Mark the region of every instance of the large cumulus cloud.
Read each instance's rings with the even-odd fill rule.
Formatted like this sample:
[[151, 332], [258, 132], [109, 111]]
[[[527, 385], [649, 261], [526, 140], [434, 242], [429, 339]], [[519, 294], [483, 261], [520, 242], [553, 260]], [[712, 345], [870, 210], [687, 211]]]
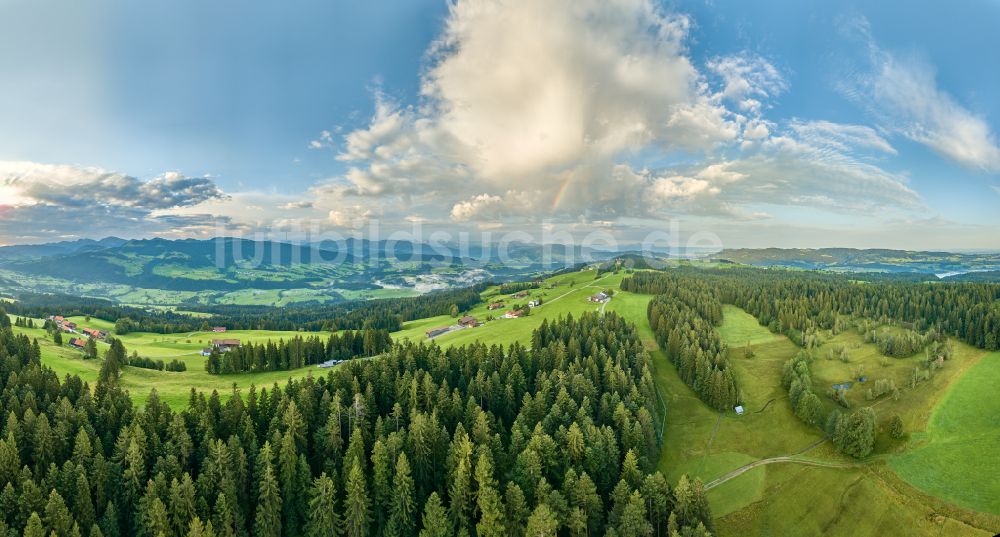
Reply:
[[[316, 205], [338, 216], [347, 207], [354, 213], [370, 210], [384, 216], [419, 214], [432, 220], [468, 222], [559, 220], [570, 222], [609, 221], [625, 217], [693, 214], [745, 219], [767, 217], [753, 205], [813, 205], [836, 211], [856, 211], [875, 203], [903, 209], [919, 205], [919, 197], [906, 186], [907, 177], [882, 170], [877, 156], [895, 152], [875, 130], [864, 126], [800, 120], [777, 122], [766, 117], [772, 101], [791, 88], [789, 83], [769, 60], [749, 52], [711, 58], [699, 69], [687, 51], [691, 20], [665, 11], [647, 0], [460, 0], [452, 5], [441, 34], [430, 48], [418, 104], [402, 105], [376, 92], [376, 111], [367, 126], [346, 133], [340, 142], [327, 130], [311, 147], [332, 147], [349, 171], [312, 189]], [[682, 165], [665, 164], [673, 154]]]

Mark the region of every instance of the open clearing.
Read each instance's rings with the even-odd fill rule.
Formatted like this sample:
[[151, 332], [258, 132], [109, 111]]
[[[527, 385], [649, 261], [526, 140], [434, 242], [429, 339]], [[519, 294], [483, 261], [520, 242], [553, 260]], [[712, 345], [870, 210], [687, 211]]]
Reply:
[[754, 345], [771, 342], [781, 337], [771, 332], [765, 327], [760, 325], [756, 318], [738, 307], [726, 304], [723, 308], [724, 322], [718, 329], [720, 337], [732, 347], [745, 347], [747, 343]]
[[[827, 441], [804, 453], [798, 453], [822, 440], [821, 431], [803, 425], [793, 414], [780, 381], [783, 362], [800, 350], [784, 337], [769, 333], [751, 315], [733, 306], [726, 306], [720, 334], [731, 347], [730, 360], [743, 388], [747, 415], [737, 416], [731, 412], [721, 416], [701, 402], [681, 380], [654, 341], [645, 318], [645, 306], [651, 297], [620, 292], [607, 306], [637, 322], [656, 365], [655, 378], [667, 403], [666, 427], [659, 468], [671, 481], [685, 473], [709, 482], [757, 461], [793, 456], [794, 462], [779, 461], [754, 466], [708, 490], [708, 497], [720, 536], [771, 535], [993, 535], [980, 527], [992, 527], [967, 511], [949, 512], [950, 516], [940, 516], [942, 504], [921, 495], [890, 473], [885, 477], [835, 452]], [[956, 346], [956, 358], [915, 393], [886, 408], [897, 412], [908, 403], [904, 420], [914, 425], [933, 407], [934, 396], [964, 371], [962, 365], [975, 358], [977, 351], [966, 346]], [[756, 357], [744, 358], [743, 349], [749, 339]], [[893, 447], [884, 434], [880, 434], [879, 448]], [[857, 351], [871, 351], [876, 362], [874, 346], [862, 344]], [[978, 521], [978, 527], [967, 524], [966, 520]]]
[[949, 389], [932, 415], [926, 431], [912, 435], [911, 444], [907, 451], [892, 458], [890, 464], [902, 477], [914, 485], [932, 494], [969, 508], [1000, 515], [1000, 399], [995, 395], [1000, 382], [1000, 353], [995, 352], [984, 357]]
[[[162, 400], [176, 410], [187, 406], [191, 389], [207, 392], [218, 390], [223, 399], [230, 397], [234, 385], [245, 392], [250, 386], [269, 387], [275, 383], [284, 383], [290, 378], [325, 375], [327, 370], [312, 366], [289, 371], [224, 375], [209, 375], [204, 369], [204, 358], [197, 352], [213, 338], [238, 338], [245, 342], [275, 340], [303, 334], [295, 332], [250, 331], [234, 331], [223, 334], [203, 333], [166, 335], [147, 333], [129, 334], [121, 337], [130, 355], [134, 349], [142, 356], [169, 361], [175, 358], [186, 363], [188, 370], [183, 372], [160, 371], [135, 367], [126, 367], [120, 380], [138, 406], [143, 404], [154, 387]], [[43, 363], [61, 375], [77, 375], [93, 385], [96, 381], [102, 360], [84, 360], [81, 352], [68, 346], [56, 346], [46, 332], [40, 328], [31, 329], [15, 327], [16, 331], [39, 341]], [[112, 324], [96, 319], [86, 322], [82, 317], [76, 320], [82, 326], [104, 329]], [[103, 352], [107, 345], [101, 344], [98, 351]], [[325, 337], [327, 333], [311, 333]], [[68, 341], [68, 334], [64, 334], [64, 341]]]

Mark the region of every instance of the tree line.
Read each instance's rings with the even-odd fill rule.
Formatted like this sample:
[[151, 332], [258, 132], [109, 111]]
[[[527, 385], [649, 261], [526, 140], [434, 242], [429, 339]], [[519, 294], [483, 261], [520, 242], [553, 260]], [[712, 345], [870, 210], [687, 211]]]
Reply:
[[304, 337], [298, 336], [288, 339], [257, 344], [247, 343], [223, 353], [214, 348], [206, 362], [206, 371], [211, 374], [223, 374], [288, 370], [321, 363], [330, 360], [344, 360], [381, 354], [391, 347], [392, 341], [388, 331], [381, 329], [367, 328], [363, 330], [346, 331], [330, 335], [325, 344], [319, 336]]
[[38, 343], [0, 328], [0, 403], [6, 417], [0, 438], [0, 534], [117, 536], [124, 535], [206, 536], [379, 535], [432, 537], [450, 535], [523, 537], [528, 535], [705, 536], [712, 530], [712, 519], [701, 483], [682, 478], [672, 486], [654, 469], [657, 458], [655, 395], [649, 360], [633, 327], [615, 315], [591, 315], [544, 323], [533, 336], [533, 348], [474, 345], [444, 350], [434, 345], [397, 343], [380, 360], [350, 361], [320, 378], [309, 377], [227, 398], [193, 391], [187, 408], [173, 412], [153, 391], [139, 410], [117, 383], [126, 350], [117, 339], [109, 345], [95, 389], [74, 375], [61, 379], [41, 364]]
[[416, 319], [448, 314], [454, 305], [464, 312], [481, 302], [480, 293], [491, 283], [482, 283], [466, 288], [438, 291], [415, 297], [353, 301], [328, 305], [272, 307], [262, 306], [207, 306], [192, 304], [184, 306], [184, 310], [211, 315], [207, 318], [196, 318], [171, 311], [149, 310], [116, 304], [107, 300], [31, 293], [20, 293], [17, 302], [5, 304], [8, 310], [22, 316], [42, 318], [52, 315], [73, 316], [91, 316], [115, 323], [115, 334], [122, 335], [132, 332], [183, 333], [209, 329], [214, 326], [224, 326], [232, 330], [321, 331], [360, 330], [366, 327], [396, 331], [402, 328], [402, 323]]
[[[661, 347], [676, 368], [681, 379], [696, 392], [701, 399], [717, 410], [730, 410], [741, 401], [740, 390], [727, 358], [728, 350], [714, 327], [722, 321], [722, 307], [717, 291], [697, 280], [683, 280], [675, 278], [671, 273], [657, 273], [655, 278], [638, 276], [624, 279], [620, 287], [626, 291], [656, 295], [649, 303], [647, 310], [650, 325]], [[652, 273], [638, 273], [644, 275]]]
[[925, 332], [933, 328], [980, 348], [996, 351], [1000, 346], [1000, 308], [996, 305], [1000, 296], [1000, 284], [942, 282], [926, 284], [888, 280], [858, 284], [852, 275], [736, 268], [725, 270], [708, 270], [703, 277], [721, 288], [725, 301], [744, 308], [767, 325], [773, 324], [777, 331], [794, 336], [812, 327], [831, 328], [838, 314], [887, 323], [902, 323], [914, 330]]

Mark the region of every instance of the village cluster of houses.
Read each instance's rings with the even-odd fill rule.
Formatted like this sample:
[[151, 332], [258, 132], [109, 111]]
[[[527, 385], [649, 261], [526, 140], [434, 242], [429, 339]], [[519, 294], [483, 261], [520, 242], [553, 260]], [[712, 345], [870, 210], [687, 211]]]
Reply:
[[[521, 310], [507, 310], [501, 317], [508, 319], [522, 317], [525, 313]], [[507, 306], [503, 301], [496, 301], [488, 305], [488, 310], [493, 311], [503, 309]], [[509, 296], [514, 299], [521, 299], [526, 298], [530, 295], [528, 291], [520, 291]], [[527, 303], [527, 308], [534, 308], [541, 305], [541, 301], [538, 299], [533, 299]]]
[[210, 356], [213, 351], [217, 351], [221, 353], [229, 352], [231, 350], [240, 346], [242, 342], [238, 339], [213, 339], [211, 343], [211, 347], [206, 348], [201, 351], [201, 356]]
[[[49, 316], [48, 320], [52, 321], [60, 331], [82, 335], [88, 338], [103, 339], [109, 335], [106, 330], [95, 329], [84, 327], [80, 327], [75, 323], [66, 319], [61, 316]], [[83, 348], [86, 343], [86, 338], [70, 338], [69, 345], [80, 348]]]

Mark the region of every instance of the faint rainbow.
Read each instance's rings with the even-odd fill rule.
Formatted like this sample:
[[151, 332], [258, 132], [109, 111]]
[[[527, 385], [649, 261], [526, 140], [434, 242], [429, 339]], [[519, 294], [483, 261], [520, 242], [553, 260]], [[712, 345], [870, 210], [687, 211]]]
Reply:
[[566, 172], [565, 176], [554, 197], [550, 211], [550, 213], [554, 213], [558, 207], [563, 197], [572, 178], [572, 172]]

